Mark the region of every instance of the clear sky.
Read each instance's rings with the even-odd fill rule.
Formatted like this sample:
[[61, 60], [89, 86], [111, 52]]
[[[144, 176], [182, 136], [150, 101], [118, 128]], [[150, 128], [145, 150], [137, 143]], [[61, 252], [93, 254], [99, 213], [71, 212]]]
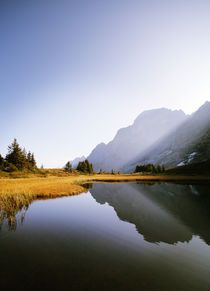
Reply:
[[39, 164], [43, 163], [45, 167], [61, 167], [69, 160], [81, 155], [88, 155], [97, 143], [110, 141], [118, 129], [129, 125], [143, 110], [162, 107], [173, 109], [182, 109], [187, 113], [192, 113], [207, 100], [210, 100], [210, 0], [164, 0], [73, 0], [0, 0], [0, 123], [0, 153], [5, 154], [8, 146], [15, 136], [21, 145], [34, 152]]

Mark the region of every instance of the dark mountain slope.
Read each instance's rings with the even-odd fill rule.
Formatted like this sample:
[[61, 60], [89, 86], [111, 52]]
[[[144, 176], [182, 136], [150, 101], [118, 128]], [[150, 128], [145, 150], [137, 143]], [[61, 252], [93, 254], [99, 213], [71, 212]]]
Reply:
[[207, 162], [196, 163], [192, 163], [187, 165], [170, 168], [166, 170], [166, 174], [179, 175], [210, 175], [210, 161], [205, 161]]
[[171, 133], [164, 137], [153, 145], [147, 150], [143, 153], [141, 153], [137, 156], [128, 164], [122, 168], [126, 171], [131, 171], [135, 168], [136, 164], [145, 164], [150, 163], [159, 164], [163, 164], [168, 167], [180, 166], [193, 163], [197, 163], [204, 162], [210, 160], [210, 102], [206, 102], [203, 106], [198, 109], [195, 113], [188, 117], [186, 121], [174, 130]]

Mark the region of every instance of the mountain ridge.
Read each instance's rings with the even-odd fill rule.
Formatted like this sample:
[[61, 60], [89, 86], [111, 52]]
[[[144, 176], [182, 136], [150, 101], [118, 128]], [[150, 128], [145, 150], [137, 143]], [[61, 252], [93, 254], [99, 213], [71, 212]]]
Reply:
[[121, 169], [125, 165], [140, 152], [144, 150], [149, 146], [183, 122], [187, 117], [182, 110], [172, 110], [165, 108], [159, 108], [145, 111], [138, 115], [133, 124], [118, 130], [114, 138], [108, 144], [101, 143], [96, 146], [87, 158], [92, 164], [93, 162], [94, 169], [98, 171], [101, 168], [106, 171], [117, 170]]
[[204, 162], [210, 160], [210, 102], [207, 101], [196, 111], [189, 116], [180, 126], [156, 143], [154, 144], [143, 153], [136, 157], [123, 169], [129, 172], [134, 170], [136, 164], [145, 164], [150, 163], [159, 164], [163, 164], [168, 167], [180, 166], [192, 163]]
[[156, 164], [161, 164], [167, 167], [173, 167], [186, 165], [192, 163], [198, 163], [210, 160], [210, 102], [206, 101], [201, 107], [190, 115], [186, 115], [182, 110], [173, 110], [162, 107], [162, 108], [147, 110], [140, 113], [131, 125], [119, 129], [113, 139], [106, 144], [102, 142], [93, 149], [87, 158], [93, 165], [95, 170], [98, 171], [101, 169], [105, 171], [111, 171], [112, 169], [123, 172], [133, 172], [137, 164], [144, 164], [151, 163]]

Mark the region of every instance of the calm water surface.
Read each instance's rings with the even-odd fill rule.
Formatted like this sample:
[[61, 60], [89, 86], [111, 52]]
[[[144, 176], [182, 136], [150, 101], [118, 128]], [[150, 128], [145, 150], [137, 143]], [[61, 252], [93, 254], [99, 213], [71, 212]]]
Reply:
[[210, 186], [202, 186], [163, 184], [156, 184], [152, 185], [129, 183], [118, 184], [94, 184], [88, 193], [60, 199], [36, 201], [31, 204], [21, 224], [21, 217], [17, 216], [17, 229], [10, 229], [5, 220], [0, 231], [0, 282], [1, 290], [168, 290], [203, 290], [210, 291]]

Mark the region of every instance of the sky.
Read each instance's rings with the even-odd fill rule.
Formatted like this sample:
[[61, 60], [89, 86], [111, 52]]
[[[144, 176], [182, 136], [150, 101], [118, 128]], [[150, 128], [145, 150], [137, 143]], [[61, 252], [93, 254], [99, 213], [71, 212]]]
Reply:
[[12, 0], [0, 0], [0, 154], [5, 155], [9, 144], [16, 138], [21, 146], [35, 153], [38, 164], [47, 167], [61, 167], [69, 160], [82, 155], [88, 155], [98, 143], [111, 141], [119, 128], [130, 125], [142, 111], [157, 108], [182, 109], [187, 115], [198, 109], [205, 101], [210, 100], [210, 0], [176, 0], [172, 1], [152, 0]]

